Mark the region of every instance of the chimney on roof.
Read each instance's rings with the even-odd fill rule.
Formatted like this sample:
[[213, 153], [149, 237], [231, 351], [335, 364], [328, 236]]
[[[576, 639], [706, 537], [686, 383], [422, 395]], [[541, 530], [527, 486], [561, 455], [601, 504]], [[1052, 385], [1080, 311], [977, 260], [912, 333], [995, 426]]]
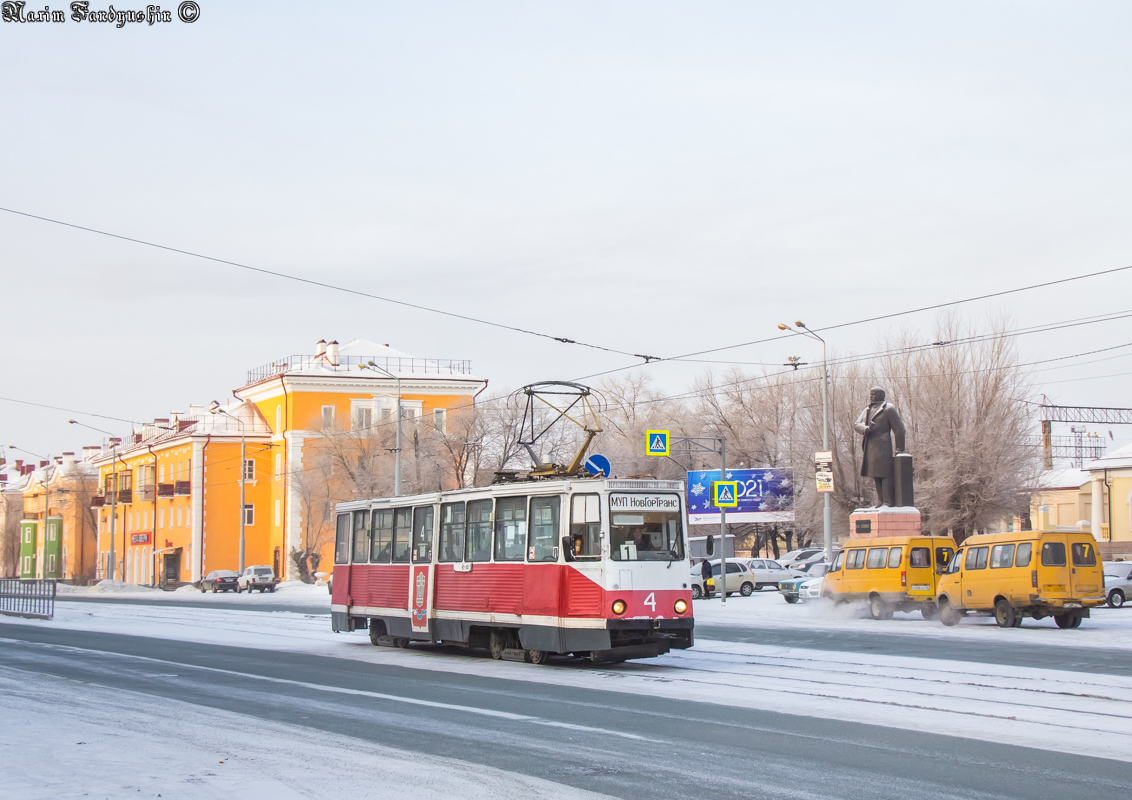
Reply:
[[102, 447], [95, 445], [91, 446], [84, 446], [82, 449], [82, 459], [85, 461], [91, 459], [100, 453]]
[[23, 459], [16, 459], [15, 462], [16, 468], [22, 472], [23, 464], [24, 464]]
[[50, 461], [46, 460], [39, 462], [39, 468], [43, 468], [47, 467], [50, 463]]
[[109, 444], [111, 448], [118, 447], [121, 443], [122, 439], [119, 437], [109, 437]]
[[326, 356], [329, 363], [335, 367], [339, 365], [339, 344], [337, 340], [333, 340], [326, 345]]
[[327, 347], [327, 343], [325, 339], [321, 339], [316, 342], [315, 351], [315, 358], [321, 357], [326, 354]]

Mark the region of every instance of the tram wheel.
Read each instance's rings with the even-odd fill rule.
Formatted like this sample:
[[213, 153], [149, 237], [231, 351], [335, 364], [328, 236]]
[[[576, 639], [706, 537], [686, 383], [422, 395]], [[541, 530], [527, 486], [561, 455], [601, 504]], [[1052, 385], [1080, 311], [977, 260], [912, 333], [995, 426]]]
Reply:
[[532, 649], [528, 649], [526, 652], [526, 661], [533, 664], [543, 664], [547, 663], [549, 655], [548, 651]]
[[502, 658], [502, 653], [506, 646], [505, 631], [496, 628], [491, 630], [489, 636], [489, 650], [492, 658], [498, 660]]
[[407, 648], [409, 643], [409, 639], [405, 637], [394, 637], [393, 642], [394, 647], [403, 649]]

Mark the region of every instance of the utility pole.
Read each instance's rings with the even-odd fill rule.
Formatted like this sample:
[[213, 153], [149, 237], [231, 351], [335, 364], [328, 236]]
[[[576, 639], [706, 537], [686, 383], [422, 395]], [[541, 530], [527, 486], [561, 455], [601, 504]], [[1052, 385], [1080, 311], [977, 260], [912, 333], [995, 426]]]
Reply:
[[[806, 326], [802, 321], [795, 321], [794, 327], [781, 323], [776, 326], [781, 330], [812, 338], [821, 342], [823, 350], [821, 383], [823, 412], [822, 423], [822, 434], [823, 450], [829, 451], [828, 426], [829, 413], [828, 404], [828, 383], [827, 348], [825, 340]], [[825, 559], [832, 564], [832, 512], [830, 495], [827, 491], [823, 497], [823, 524]]]
[[395, 380], [397, 388], [396, 427], [395, 452], [394, 493], [395, 498], [401, 496], [402, 480], [401, 454], [402, 450], [402, 401], [401, 380], [399, 376], [385, 368], [379, 366], [371, 359], [367, 364], [357, 366], [361, 369], [369, 368], [380, 372]]

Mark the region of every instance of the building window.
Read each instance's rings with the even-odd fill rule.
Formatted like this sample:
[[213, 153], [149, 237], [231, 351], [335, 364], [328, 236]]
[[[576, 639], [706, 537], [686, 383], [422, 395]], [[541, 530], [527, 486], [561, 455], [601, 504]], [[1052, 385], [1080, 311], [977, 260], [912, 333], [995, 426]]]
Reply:
[[276, 499], [274, 503], [274, 522], [275, 526], [279, 526], [281, 523], [281, 500]]
[[178, 505], [177, 510], [177, 525], [179, 528], [182, 524], [182, 507]]
[[446, 410], [439, 408], [433, 410], [434, 427], [436, 432], [443, 434], [446, 434]]
[[321, 426], [324, 431], [328, 431], [334, 429], [335, 417], [335, 406], [322, 406], [321, 413]]
[[281, 479], [282, 473], [282, 454], [278, 452], [275, 456], [275, 476], [276, 480]]
[[254, 525], [254, 504], [244, 504], [244, 524], [247, 526]]
[[373, 427], [373, 411], [372, 407], [357, 407], [353, 409], [352, 429], [355, 431], [367, 431]]
[[255, 463], [253, 459], [246, 459], [244, 462], [244, 481], [255, 481]]
[[165, 469], [165, 465], [159, 465], [159, 479], [158, 479], [160, 483], [164, 483]]
[[158, 528], [164, 528], [164, 508], [158, 509]]
[[282, 405], [276, 407], [276, 417], [275, 432], [278, 433], [282, 430]]

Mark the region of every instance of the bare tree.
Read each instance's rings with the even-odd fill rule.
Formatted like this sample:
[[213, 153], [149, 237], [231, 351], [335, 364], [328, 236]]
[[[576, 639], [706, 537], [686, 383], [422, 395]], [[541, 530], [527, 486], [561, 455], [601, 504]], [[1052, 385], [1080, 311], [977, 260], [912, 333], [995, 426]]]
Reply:
[[335, 503], [333, 474], [334, 464], [332, 459], [316, 455], [311, 466], [301, 469], [292, 470], [290, 477], [292, 491], [298, 496], [300, 507], [300, 547], [290, 549], [290, 557], [299, 573], [300, 580], [311, 584], [321, 562], [322, 551], [334, 538]]

